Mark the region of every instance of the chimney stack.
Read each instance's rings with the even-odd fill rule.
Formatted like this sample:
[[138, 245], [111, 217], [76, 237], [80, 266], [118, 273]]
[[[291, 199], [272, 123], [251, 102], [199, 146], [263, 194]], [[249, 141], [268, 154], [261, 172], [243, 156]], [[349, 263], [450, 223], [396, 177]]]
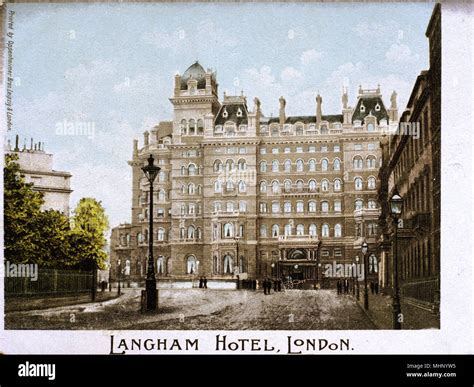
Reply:
[[322, 106], [321, 108], [322, 102], [322, 98], [319, 93], [318, 93], [316, 97], [317, 108], [316, 113], [316, 124], [319, 125], [322, 119]]
[[284, 125], [286, 121], [285, 106], [286, 108], [286, 101], [282, 95], [279, 99], [280, 106], [279, 111], [279, 121], [280, 125]]
[[149, 133], [150, 132], [146, 131], [144, 133], [144, 145], [147, 146], [149, 145]]
[[19, 136], [18, 133], [15, 137], [15, 146], [14, 151], [17, 152], [19, 151]]

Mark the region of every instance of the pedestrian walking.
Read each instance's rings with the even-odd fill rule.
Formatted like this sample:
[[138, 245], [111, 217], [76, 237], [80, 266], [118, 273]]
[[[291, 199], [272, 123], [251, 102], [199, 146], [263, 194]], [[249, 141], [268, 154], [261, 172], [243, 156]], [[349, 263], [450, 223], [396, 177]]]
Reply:
[[341, 294], [341, 284], [340, 280], [338, 280], [336, 285], [337, 287], [337, 293], [338, 295]]
[[207, 289], [207, 279], [204, 275], [203, 282], [203, 287]]
[[199, 288], [202, 288], [203, 286], [203, 279], [201, 276], [199, 279]]
[[267, 295], [267, 286], [268, 284], [266, 279], [267, 278], [263, 279], [262, 283], [264, 291], [264, 295]]

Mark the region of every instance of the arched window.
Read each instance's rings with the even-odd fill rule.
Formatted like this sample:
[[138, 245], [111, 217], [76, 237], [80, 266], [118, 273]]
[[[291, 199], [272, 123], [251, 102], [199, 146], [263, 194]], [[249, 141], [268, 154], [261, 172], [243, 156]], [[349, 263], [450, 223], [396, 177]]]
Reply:
[[232, 268], [234, 267], [233, 258], [230, 254], [226, 254], [224, 257], [223, 262], [223, 270], [224, 274], [232, 274], [234, 269]]
[[190, 119], [189, 122], [189, 135], [195, 135], [196, 133], [196, 121], [194, 119]]
[[341, 166], [341, 164], [340, 160], [336, 158], [333, 163], [333, 168], [335, 171], [339, 171]]
[[287, 213], [291, 213], [292, 209], [291, 202], [285, 202], [284, 205], [284, 212]]
[[271, 129], [271, 135], [274, 136], [279, 136], [279, 128], [277, 126], [273, 126]]
[[314, 180], [310, 180], [308, 184], [309, 188], [310, 191], [312, 192], [316, 191], [317, 187], [316, 181]]
[[224, 237], [226, 238], [230, 238], [234, 237], [234, 228], [232, 223], [225, 223], [224, 226]]
[[334, 211], [337, 212], [341, 212], [341, 201], [339, 200], [335, 200], [334, 203]]
[[321, 211], [325, 213], [329, 212], [329, 203], [327, 201], [323, 201], [322, 203], [321, 201]]
[[157, 233], [157, 237], [158, 241], [164, 241], [165, 237], [165, 230], [163, 228], [159, 228]]
[[242, 193], [246, 192], [246, 183], [242, 180], [240, 181], [239, 181], [238, 185], [238, 189], [240, 193]]
[[182, 135], [186, 135], [187, 133], [187, 122], [184, 118], [183, 120], [182, 118], [180, 126], [181, 134]]
[[267, 162], [265, 161], [261, 161], [260, 164], [260, 172], [267, 172]]
[[280, 211], [280, 204], [277, 202], [273, 202], [272, 205], [272, 213], [279, 213]]
[[361, 156], [355, 156], [353, 159], [353, 168], [356, 169], [362, 169], [363, 167], [363, 161]]
[[188, 174], [191, 176], [196, 175], [197, 169], [195, 165], [194, 164], [190, 164], [188, 168]]
[[340, 179], [335, 179], [334, 182], [334, 191], [340, 191], [342, 187], [342, 183]]
[[156, 264], [156, 270], [158, 274], [164, 274], [164, 258], [163, 256], [159, 256], [157, 259]]
[[195, 187], [194, 183], [190, 183], [188, 186], [188, 194], [190, 195], [194, 195], [195, 193]]
[[240, 201], [239, 204], [239, 211], [242, 212], [246, 212], [247, 210], [247, 203], [244, 201]]
[[309, 160], [308, 167], [309, 165], [309, 171], [312, 172], [316, 171], [316, 161], [314, 159], [310, 159], [312, 160]]
[[297, 136], [302, 136], [303, 134], [303, 126], [299, 125], [298, 125], [295, 130]]
[[363, 188], [363, 183], [361, 178], [360, 177], [356, 177], [358, 178], [355, 178], [354, 182], [355, 186], [355, 190], [362, 190]]
[[196, 274], [197, 272], [197, 261], [195, 256], [193, 255], [189, 256], [188, 256], [187, 260], [186, 271], [187, 274]]
[[272, 193], [274, 194], [278, 194], [280, 192], [280, 188], [279, 183], [278, 181], [273, 181], [272, 184]]
[[234, 189], [234, 184], [232, 180], [228, 180], [226, 183], [226, 190], [229, 191], [233, 191]]
[[196, 210], [195, 212], [196, 207], [194, 203], [189, 203], [188, 208], [188, 214], [195, 214]]
[[287, 236], [291, 236], [292, 234], [292, 226], [289, 222], [289, 224], [286, 224], [284, 228], [284, 235]]
[[226, 171], [228, 171], [228, 172], [233, 170], [234, 168], [234, 164], [233, 160], [227, 160], [226, 163]]
[[272, 226], [272, 237], [278, 237], [279, 235], [279, 225], [275, 224], [273, 225]]
[[298, 224], [296, 228], [296, 234], [297, 236], [301, 236], [304, 235], [305, 230], [304, 229], [304, 225], [302, 224]]
[[375, 156], [367, 156], [366, 162], [368, 170], [369, 169], [375, 169], [376, 167], [376, 160]]
[[304, 164], [303, 160], [299, 159], [296, 162], [296, 168], [297, 172], [302, 172], [304, 169]]
[[292, 184], [290, 180], [285, 180], [284, 183], [284, 188], [285, 192], [291, 192]]
[[267, 237], [267, 226], [264, 224], [263, 223], [260, 227], [260, 237]]
[[358, 198], [355, 202], [355, 210], [362, 210], [363, 206], [363, 200], [359, 199]]
[[181, 192], [184, 196], [186, 194], [187, 190], [187, 188], [185, 184], [184, 183], [181, 187]]
[[222, 182], [220, 180], [216, 180], [214, 184], [214, 191], [215, 193], [219, 193], [222, 192]]
[[378, 262], [377, 257], [373, 254], [372, 253], [369, 257], [368, 264], [369, 262], [369, 273], [377, 273], [378, 271]]
[[375, 209], [377, 208], [377, 204], [375, 200], [369, 200], [368, 203], [368, 208], [371, 209]]
[[161, 201], [165, 201], [166, 199], [166, 194], [164, 190], [160, 190], [158, 194], [158, 200]]
[[159, 182], [163, 182], [166, 181], [166, 173], [162, 171], [160, 171], [158, 175], [158, 180]]
[[180, 230], [180, 239], [185, 239], [186, 237], [186, 229], [183, 227], [181, 227]]
[[272, 163], [272, 172], [278, 172], [279, 170], [279, 164], [277, 160], [273, 160]]
[[340, 224], [336, 224], [334, 228], [334, 237], [341, 237], [342, 235], [342, 226]]
[[308, 206], [309, 213], [310, 212], [316, 212], [316, 202], [314, 201], [309, 201]]
[[369, 177], [368, 180], [368, 189], [375, 189], [376, 187], [376, 179], [373, 177]]
[[215, 172], [219, 172], [223, 170], [222, 162], [219, 160], [215, 160], [213, 167], [214, 171]]
[[321, 231], [322, 237], [329, 237], [329, 225], [327, 224], [323, 224]]
[[310, 224], [309, 227], [309, 235], [312, 236], [317, 236], [317, 226], [314, 224]]
[[261, 181], [263, 182], [260, 182], [260, 193], [266, 193], [267, 191], [267, 185], [265, 181]]
[[226, 205], [226, 211], [229, 212], [233, 212], [234, 210], [234, 203], [232, 202], [227, 202]]
[[195, 227], [191, 225], [189, 227], [188, 225], [187, 234], [187, 238], [190, 239], [194, 239], [195, 237]]
[[296, 181], [296, 188], [298, 192], [302, 192], [304, 188], [304, 184], [303, 180], [300, 179]]
[[286, 160], [284, 163], [284, 171], [287, 172], [291, 172], [291, 162], [290, 160]]
[[144, 241], [144, 236], [142, 232], [138, 232], [137, 235], [137, 239], [138, 243], [143, 243]]
[[329, 191], [329, 184], [328, 180], [324, 179], [321, 182], [321, 189], [324, 193], [325, 192]]
[[201, 228], [198, 227], [196, 230], [196, 237], [199, 241], [202, 237], [202, 233]]
[[304, 202], [302, 201], [298, 201], [296, 204], [296, 212], [299, 213], [303, 213], [304, 211]]
[[215, 202], [214, 205], [214, 212], [218, 213], [217, 212], [221, 211], [221, 203], [219, 202]]
[[204, 130], [204, 124], [202, 119], [199, 119], [197, 122], [197, 133], [198, 135], [202, 135]]
[[326, 159], [322, 159], [321, 162], [321, 170], [323, 171], [327, 171], [328, 169], [328, 160]]
[[184, 166], [182, 166], [181, 169], [181, 175], [185, 176], [186, 174], [187, 176], [187, 168]]
[[247, 169], [247, 165], [245, 160], [242, 159], [238, 161], [238, 170], [241, 171], [245, 171]]
[[327, 125], [321, 125], [321, 129], [320, 130], [322, 135], [328, 134], [328, 129]]

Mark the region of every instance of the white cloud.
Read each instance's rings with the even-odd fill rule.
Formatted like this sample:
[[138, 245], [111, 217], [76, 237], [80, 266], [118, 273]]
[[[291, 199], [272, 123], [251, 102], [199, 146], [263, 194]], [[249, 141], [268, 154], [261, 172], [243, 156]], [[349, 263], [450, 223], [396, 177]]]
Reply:
[[388, 62], [397, 64], [417, 61], [420, 55], [416, 54], [412, 55], [411, 49], [407, 45], [403, 44], [392, 44], [388, 50], [385, 54], [385, 57]]
[[301, 63], [304, 65], [308, 65], [316, 62], [322, 57], [322, 53], [317, 51], [314, 49], [309, 49], [311, 50], [304, 51], [301, 56]]
[[293, 67], [285, 67], [281, 72], [280, 77], [283, 82], [292, 82], [299, 81], [303, 79], [303, 74], [299, 71]]
[[379, 38], [387, 35], [393, 33], [399, 28], [398, 24], [392, 21], [388, 21], [383, 23], [375, 22], [370, 23], [365, 21], [363, 22], [359, 22], [353, 29], [359, 37], [369, 39]]

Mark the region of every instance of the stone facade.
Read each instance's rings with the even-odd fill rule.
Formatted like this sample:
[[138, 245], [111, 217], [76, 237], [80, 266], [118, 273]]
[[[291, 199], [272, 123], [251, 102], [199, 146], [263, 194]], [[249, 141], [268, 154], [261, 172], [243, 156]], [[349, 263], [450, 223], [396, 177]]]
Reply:
[[61, 212], [69, 216], [70, 207], [70, 195], [72, 191], [70, 187], [71, 174], [68, 172], [53, 170], [53, 155], [45, 152], [41, 143], [33, 144], [33, 139], [29, 149], [24, 145], [22, 149], [19, 148], [18, 139], [16, 135], [16, 142], [13, 148], [8, 142], [5, 152], [11, 154], [17, 155], [21, 173], [25, 176], [26, 183], [33, 183], [33, 190], [44, 193], [44, 203], [41, 208], [43, 210], [53, 209]]
[[[369, 244], [370, 266], [375, 273], [378, 267], [376, 248], [377, 225], [380, 211], [377, 201], [378, 172], [381, 164], [380, 140], [383, 134], [398, 127], [396, 92], [392, 94], [390, 108], [385, 108], [380, 88], [359, 91], [355, 107], [349, 107], [347, 90], [342, 92], [342, 110], [340, 114], [323, 115], [322, 96], [317, 95], [314, 108], [315, 115], [286, 117], [286, 100], [281, 96], [279, 117], [264, 118], [260, 101], [256, 97], [251, 108], [244, 95], [218, 97], [216, 74], [195, 62], [182, 76], [176, 75], [174, 81], [174, 94], [170, 100], [174, 109], [173, 120], [162, 122], [144, 135], [144, 141], [141, 147], [135, 139], [132, 160], [128, 163], [132, 168], [132, 222], [113, 228], [111, 244], [112, 273], [116, 273], [118, 258], [136, 280], [144, 279], [148, 246], [148, 216], [154, 216], [154, 253], [158, 278], [187, 280], [203, 275], [210, 279], [261, 278], [265, 276], [290, 276], [316, 283], [321, 281], [325, 263], [352, 263], [360, 253], [360, 245], [365, 239]], [[154, 184], [154, 214], [148, 214], [148, 184], [141, 170], [151, 153], [162, 170]]]
[[381, 262], [380, 281], [383, 288], [390, 293], [393, 289], [394, 274], [393, 248], [394, 225], [391, 219], [388, 201], [397, 189], [404, 201], [404, 209], [401, 221], [398, 226], [398, 265], [403, 296], [417, 306], [436, 311], [439, 305], [440, 245], [440, 157], [441, 142], [440, 138], [441, 110], [441, 13], [439, 3], [435, 8], [426, 33], [430, 43], [430, 70], [421, 72], [416, 81], [406, 108], [401, 117], [399, 130], [395, 135], [383, 139], [382, 144], [383, 164], [379, 174], [380, 185], [379, 195], [382, 211], [380, 219], [381, 233], [379, 242], [379, 254]]

